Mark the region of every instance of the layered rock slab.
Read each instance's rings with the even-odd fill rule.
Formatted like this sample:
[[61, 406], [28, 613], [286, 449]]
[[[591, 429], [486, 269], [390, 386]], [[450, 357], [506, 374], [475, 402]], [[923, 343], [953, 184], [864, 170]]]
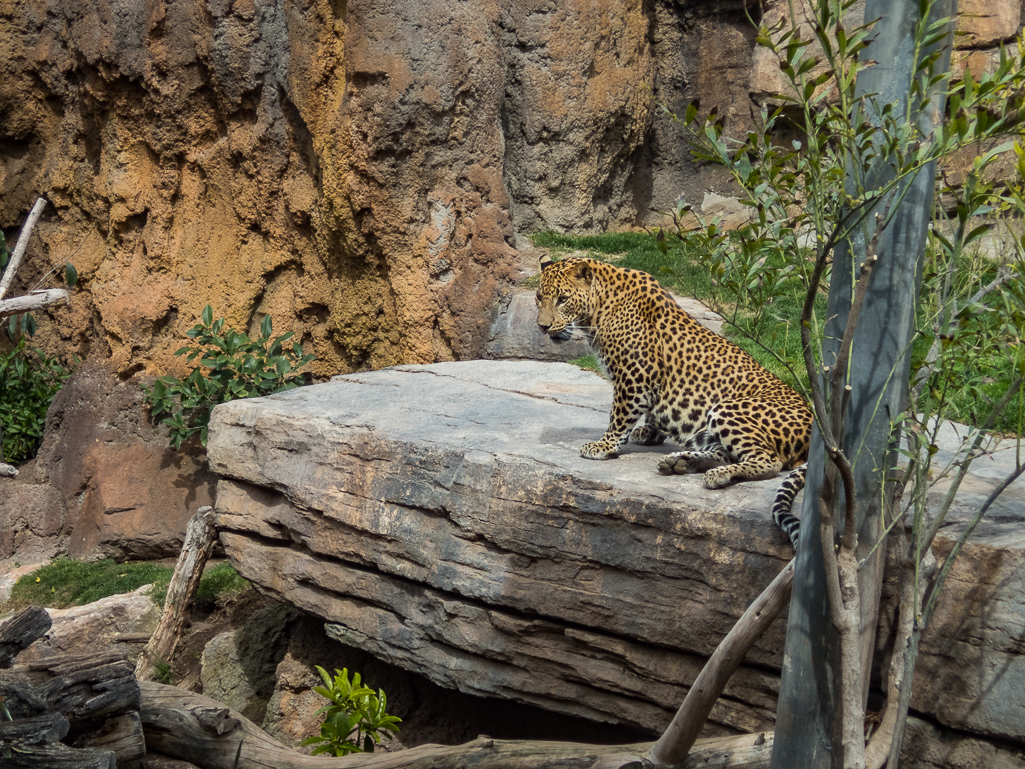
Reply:
[[[707, 490], [694, 478], [663, 478], [654, 470], [661, 447], [640, 447], [611, 463], [580, 459], [577, 447], [604, 431], [612, 394], [607, 381], [563, 363], [475, 362], [397, 367], [343, 378], [280, 396], [232, 403], [216, 409], [208, 448], [212, 466], [221, 477], [217, 503], [225, 546], [243, 575], [282, 599], [335, 624], [337, 636], [439, 682], [475, 694], [498, 695], [578, 715], [654, 728], [665, 724], [706, 657], [750, 601], [790, 558], [789, 546], [767, 515], [773, 483], [748, 484], [721, 494]], [[777, 677], [760, 666], [777, 664], [784, 634], [776, 626], [751, 653], [756, 666], [741, 671], [713, 718], [722, 727], [748, 730], [771, 726]]]
[[[664, 726], [712, 649], [792, 554], [787, 541], [773, 526], [768, 512], [777, 481], [754, 482], [712, 492], [696, 477], [661, 477], [654, 468], [665, 447], [629, 447], [617, 461], [595, 462], [578, 457], [578, 447], [606, 428], [612, 386], [592, 374], [558, 363], [481, 361], [396, 368], [338, 378], [327, 384], [217, 407], [211, 423], [210, 464], [219, 475], [217, 503], [225, 548], [239, 570], [263, 590], [328, 621], [331, 635], [441, 684], [475, 694], [501, 696], [567, 713], [655, 729]], [[973, 732], [1022, 739], [1014, 719], [1015, 697], [999, 702], [988, 691], [1015, 686], [1021, 661], [1014, 628], [1024, 604], [1014, 572], [1020, 557], [1020, 495], [1012, 498], [966, 551], [922, 649], [914, 706], [943, 723]], [[780, 619], [756, 645], [713, 713], [711, 732], [772, 728], [784, 629]], [[955, 526], [974, 506], [965, 503], [955, 512]]]

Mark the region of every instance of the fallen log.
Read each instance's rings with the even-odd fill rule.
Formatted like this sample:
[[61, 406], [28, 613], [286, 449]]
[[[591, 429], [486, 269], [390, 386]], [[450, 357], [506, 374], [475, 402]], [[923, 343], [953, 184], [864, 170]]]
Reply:
[[52, 625], [52, 621], [48, 613], [43, 609], [37, 606], [30, 606], [0, 625], [0, 669], [9, 668], [15, 656], [49, 631]]
[[[354, 754], [341, 758], [303, 755], [286, 748], [243, 716], [206, 697], [155, 682], [140, 682], [142, 697], [141, 719], [149, 749], [209, 769], [234, 769], [254, 769], [453, 769], [500, 766], [506, 769], [539, 769], [556, 766], [568, 769], [584, 769], [596, 766], [640, 769], [650, 765], [642, 757], [650, 745], [606, 746], [556, 742], [496, 740], [484, 737], [460, 746], [426, 745], [392, 753]], [[698, 740], [680, 769], [768, 769], [771, 752], [772, 734]]]
[[[5, 769], [24, 767], [51, 767], [55, 769], [112, 769], [117, 762], [140, 758], [146, 751], [138, 713], [141, 697], [133, 667], [122, 654], [111, 651], [71, 655], [51, 655], [17, 667], [7, 667], [15, 656], [50, 628], [50, 616], [39, 607], [30, 607], [0, 626], [0, 660], [5, 666], [0, 673], [0, 765]], [[61, 740], [73, 740], [74, 746], [63, 744]]]

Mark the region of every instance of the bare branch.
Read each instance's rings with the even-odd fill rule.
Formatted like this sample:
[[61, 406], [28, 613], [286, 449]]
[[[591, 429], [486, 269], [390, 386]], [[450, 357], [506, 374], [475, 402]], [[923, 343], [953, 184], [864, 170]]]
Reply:
[[34, 310], [63, 301], [68, 301], [68, 292], [64, 289], [47, 289], [34, 291], [29, 294], [5, 300], [0, 300], [0, 317], [4, 317]]
[[38, 197], [22, 228], [14, 251], [0, 282], [0, 300], [5, 295], [11, 284], [26, 250], [31, 233], [42, 212], [46, 205], [45, 199]]
[[660, 738], [647, 753], [646, 758], [657, 766], [679, 764], [686, 757], [730, 677], [742, 661], [750, 648], [789, 602], [796, 562], [792, 559], [751, 605], [719, 645], [691, 686], [685, 699], [671, 723]]

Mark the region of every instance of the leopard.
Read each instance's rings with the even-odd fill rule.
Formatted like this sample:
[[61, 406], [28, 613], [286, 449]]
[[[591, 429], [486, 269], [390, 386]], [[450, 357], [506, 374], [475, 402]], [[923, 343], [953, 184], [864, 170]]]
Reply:
[[731, 341], [699, 324], [650, 274], [585, 257], [569, 257], [556, 262], [543, 253], [536, 300], [538, 329], [556, 342], [568, 340], [576, 330], [583, 331], [613, 383], [613, 399], [608, 428], [600, 439], [582, 444], [580, 456], [598, 461], [616, 458], [630, 440], [639, 445], [659, 445], [669, 438], [683, 449], [660, 457], [656, 469], [664, 475], [702, 473], [705, 487], [717, 490], [736, 482], [770, 479], [787, 469], [792, 471], [780, 488], [773, 507], [773, 518], [796, 545], [800, 527], [790, 511], [794, 498], [804, 484], [804, 468], [810, 445], [812, 413], [804, 398]]

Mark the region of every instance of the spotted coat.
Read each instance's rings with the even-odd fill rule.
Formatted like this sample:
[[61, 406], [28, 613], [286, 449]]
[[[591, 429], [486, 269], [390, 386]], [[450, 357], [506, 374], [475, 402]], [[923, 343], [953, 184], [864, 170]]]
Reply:
[[543, 257], [537, 300], [539, 328], [555, 340], [568, 338], [574, 329], [584, 330], [612, 378], [614, 394], [609, 427], [600, 440], [583, 444], [580, 455], [593, 459], [615, 458], [630, 439], [642, 444], [657, 444], [670, 437], [684, 449], [667, 455], [659, 461], [659, 471], [665, 474], [703, 472], [706, 486], [717, 489], [739, 480], [766, 479], [806, 461], [813, 417], [803, 398], [734, 344], [700, 325], [650, 275], [588, 259], [568, 259], [555, 263]]

